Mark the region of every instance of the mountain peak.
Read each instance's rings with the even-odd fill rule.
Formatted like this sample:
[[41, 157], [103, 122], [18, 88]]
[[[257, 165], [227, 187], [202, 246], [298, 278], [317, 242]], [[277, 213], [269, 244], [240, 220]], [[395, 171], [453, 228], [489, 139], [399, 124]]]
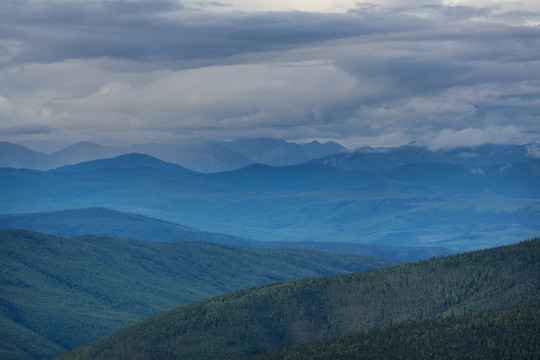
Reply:
[[91, 172], [104, 169], [116, 168], [120, 169], [147, 168], [180, 170], [183, 172], [191, 172], [191, 171], [181, 166], [165, 162], [149, 155], [137, 153], [130, 153], [110, 158], [88, 161], [73, 165], [67, 165], [50, 171], [52, 172], [59, 173], [74, 173]]

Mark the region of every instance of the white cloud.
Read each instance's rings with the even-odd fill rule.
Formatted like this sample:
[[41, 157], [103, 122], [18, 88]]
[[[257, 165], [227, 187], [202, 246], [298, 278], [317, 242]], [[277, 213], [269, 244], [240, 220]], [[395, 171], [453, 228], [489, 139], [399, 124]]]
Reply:
[[538, 143], [532, 143], [534, 144], [529, 144], [527, 147], [527, 156], [531, 158], [539, 158], [540, 160], [540, 144]]
[[484, 128], [467, 128], [458, 130], [444, 129], [437, 133], [424, 136], [421, 140], [422, 143], [435, 150], [452, 148], [460, 146], [472, 147], [487, 143], [524, 143], [524, 135], [521, 130], [511, 125], [502, 127], [492, 126], [490, 125]]

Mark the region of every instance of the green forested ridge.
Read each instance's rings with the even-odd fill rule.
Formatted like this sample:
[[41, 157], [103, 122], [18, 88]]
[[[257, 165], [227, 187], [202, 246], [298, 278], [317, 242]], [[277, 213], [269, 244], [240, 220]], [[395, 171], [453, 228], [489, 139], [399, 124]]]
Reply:
[[0, 359], [27, 359], [48, 358], [108, 334], [129, 324], [167, 310], [202, 299], [244, 288], [278, 281], [364, 270], [393, 265], [396, 261], [364, 256], [340, 255], [314, 251], [247, 249], [200, 242], [156, 243], [101, 236], [88, 236], [68, 239], [24, 230], [0, 230]]
[[511, 308], [474, 313], [458, 316], [440, 317], [413, 321], [387, 327], [363, 331], [353, 334], [314, 343], [297, 345], [277, 352], [257, 356], [253, 360], [353, 360], [372, 359], [389, 360], [400, 359], [404, 360], [435, 359], [479, 359], [537, 360], [540, 355], [540, 303], [532, 305], [524, 305]]
[[116, 333], [63, 355], [59, 359], [148, 359], [171, 358], [194, 359], [244, 359], [266, 352], [299, 343], [329, 338], [348, 333], [416, 319], [425, 319], [438, 316], [457, 316], [473, 312], [540, 302], [540, 238], [514, 245], [416, 262], [368, 272], [274, 284], [241, 291], [185, 306], [130, 326]]

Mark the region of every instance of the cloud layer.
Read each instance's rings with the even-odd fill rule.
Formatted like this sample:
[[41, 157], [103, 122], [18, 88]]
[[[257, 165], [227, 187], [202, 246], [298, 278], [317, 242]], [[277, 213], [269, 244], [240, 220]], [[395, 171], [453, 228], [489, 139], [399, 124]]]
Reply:
[[[316, 10], [300, 0], [292, 3], [295, 9], [316, 11], [287, 11], [283, 2], [274, 3], [273, 12], [257, 11], [269, 2], [254, 2], [244, 9], [241, 1], [228, 2], [128, 1], [6, 1], [0, 5], [0, 136], [2, 140], [92, 140], [104, 143], [125, 143], [147, 141], [175, 141], [191, 137], [227, 139], [250, 136], [269, 136], [290, 139], [334, 139], [349, 146], [372, 145], [397, 145], [416, 140], [438, 148], [494, 142], [528, 143], [540, 138], [540, 14], [533, 4], [515, 8], [486, 1], [470, 6], [425, 2], [382, 2], [383, 5], [324, 2]], [[315, 12], [330, 9], [343, 12]]]

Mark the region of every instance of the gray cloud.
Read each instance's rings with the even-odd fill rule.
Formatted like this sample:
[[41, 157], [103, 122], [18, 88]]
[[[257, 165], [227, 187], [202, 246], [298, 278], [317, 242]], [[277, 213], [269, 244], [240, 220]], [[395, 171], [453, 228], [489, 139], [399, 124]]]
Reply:
[[[5, 1], [0, 7], [0, 129], [21, 129], [29, 123], [39, 125], [48, 131], [27, 132], [37, 140], [73, 139], [78, 140], [171, 141], [183, 137], [235, 138], [245, 136], [273, 136], [291, 139], [336, 139], [351, 145], [396, 145], [416, 140], [437, 148], [493, 142], [531, 142], [540, 136], [540, 28], [532, 25], [539, 14], [534, 11], [501, 11], [497, 8], [424, 4], [389, 6], [362, 4], [347, 13], [336, 13], [208, 11], [218, 5], [205, 2], [197, 10], [173, 1], [123, 1], [65, 3]], [[2, 136], [17, 136], [16, 131], [8, 132]]]
[[5, 135], [24, 135], [45, 134], [49, 134], [54, 130], [48, 126], [44, 125], [34, 124], [29, 125], [25, 125], [10, 127], [11, 128], [0, 129], [0, 134]]
[[[0, 15], [4, 40], [22, 44], [9, 54], [9, 46], [4, 46], [5, 57], [9, 58], [8, 64], [17, 64], [23, 62], [54, 62], [66, 60], [107, 57], [140, 61], [160, 62], [160, 66], [190, 67], [186, 61], [199, 60], [208, 65], [213, 60], [226, 58], [245, 53], [265, 51], [277, 51], [327, 40], [385, 31], [384, 25], [373, 19], [368, 20], [346, 15], [295, 12], [283, 13], [244, 13], [240, 12], [216, 13], [187, 9], [177, 2], [165, 0], [155, 1], [151, 0], [135, 1], [116, 0], [99, 3], [45, 3], [38, 8], [29, 7], [29, 2], [11, 2], [12, 6]], [[393, 27], [405, 28], [418, 27], [408, 23], [400, 22]]]

